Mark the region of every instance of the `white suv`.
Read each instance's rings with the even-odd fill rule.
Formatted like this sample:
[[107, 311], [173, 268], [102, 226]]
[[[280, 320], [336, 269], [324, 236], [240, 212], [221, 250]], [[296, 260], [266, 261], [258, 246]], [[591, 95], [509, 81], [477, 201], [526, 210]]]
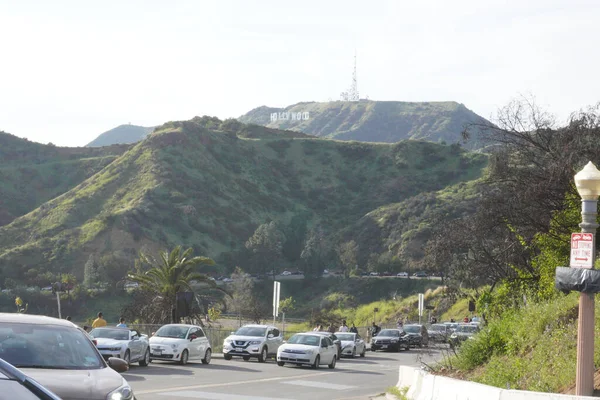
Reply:
[[230, 360], [235, 356], [241, 357], [247, 361], [252, 357], [257, 357], [259, 362], [265, 362], [269, 356], [276, 356], [278, 349], [283, 343], [283, 337], [280, 331], [276, 327], [267, 325], [245, 325], [224, 340], [223, 347], [224, 360]]

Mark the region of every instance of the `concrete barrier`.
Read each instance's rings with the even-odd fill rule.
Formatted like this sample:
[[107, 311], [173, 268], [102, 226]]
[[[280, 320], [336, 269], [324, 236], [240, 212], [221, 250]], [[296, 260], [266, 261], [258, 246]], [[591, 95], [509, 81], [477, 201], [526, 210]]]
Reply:
[[399, 369], [399, 378], [397, 386], [400, 389], [408, 386], [407, 398], [411, 400], [589, 400], [598, 399], [595, 397], [579, 396], [503, 389], [468, 381], [464, 381], [446, 377], [434, 375], [413, 367], [401, 366]]

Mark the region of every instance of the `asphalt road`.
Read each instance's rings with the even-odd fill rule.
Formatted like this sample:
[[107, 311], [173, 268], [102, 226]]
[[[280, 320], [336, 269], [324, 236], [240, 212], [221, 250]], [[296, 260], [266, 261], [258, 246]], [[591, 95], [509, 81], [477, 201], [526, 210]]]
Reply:
[[155, 361], [147, 367], [132, 366], [128, 372], [123, 374], [132, 387], [138, 400], [194, 399], [221, 400], [253, 400], [318, 399], [325, 400], [342, 399], [365, 400], [383, 392], [389, 387], [395, 385], [398, 379], [398, 366], [403, 365], [420, 366], [420, 356], [424, 362], [429, 363], [440, 357], [439, 351], [432, 349], [415, 349], [398, 353], [367, 352], [366, 358], [342, 359], [333, 371], [324, 366], [317, 370], [306, 367], [285, 366], [280, 367], [271, 359], [264, 363], [259, 363], [254, 359], [247, 362], [236, 358], [226, 362], [221, 355], [215, 354], [210, 365], [202, 365], [199, 361], [183, 366]]

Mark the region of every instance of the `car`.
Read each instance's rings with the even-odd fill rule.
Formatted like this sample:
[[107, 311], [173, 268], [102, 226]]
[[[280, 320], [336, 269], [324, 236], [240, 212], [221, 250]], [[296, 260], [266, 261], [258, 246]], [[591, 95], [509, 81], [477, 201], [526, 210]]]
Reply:
[[148, 336], [140, 334], [137, 330], [123, 327], [102, 327], [94, 328], [89, 334], [95, 340], [96, 346], [103, 357], [107, 360], [111, 357], [121, 358], [129, 364], [138, 362], [140, 366], [147, 366], [150, 362], [150, 353]]
[[225, 277], [227, 278], [223, 278], [222, 281], [223, 282], [230, 283], [228, 282], [233, 282], [233, 279], [231, 278]]
[[131, 400], [135, 398], [131, 386], [119, 373], [127, 370], [128, 366], [122, 359], [114, 358], [105, 361], [95, 346], [81, 328], [68, 321], [50, 317], [20, 313], [1, 313], [0, 318], [0, 335], [3, 339], [0, 343], [0, 358], [11, 364], [60, 397], [66, 399], [84, 398], [92, 400], [111, 399]]
[[337, 346], [338, 350], [337, 356], [337, 360], [341, 360], [342, 349], [341, 342], [337, 336], [333, 333], [326, 331], [313, 331], [312, 333], [329, 337], [336, 346]]
[[398, 277], [403, 277], [408, 278], [409, 276], [410, 275], [406, 272], [400, 272], [395, 275]]
[[45, 400], [61, 400], [59, 397], [44, 387], [33, 379], [2, 359], [0, 359], [0, 393], [9, 393], [11, 400], [32, 400], [36, 399]]
[[428, 331], [425, 325], [415, 324], [407, 324], [409, 325], [404, 325], [403, 330], [407, 333], [408, 337], [409, 345], [415, 347], [420, 347], [427, 346], [429, 342], [429, 336]]
[[283, 276], [289, 276], [293, 274], [291, 272], [286, 270], [287, 271], [284, 271], [280, 274]]
[[277, 365], [282, 367], [287, 363], [299, 365], [309, 365], [316, 370], [322, 365], [328, 365], [329, 369], [334, 369], [336, 365], [337, 355], [337, 347], [329, 337], [317, 334], [312, 332], [300, 333], [294, 335], [285, 343], [279, 347], [277, 354]]
[[458, 328], [459, 324], [455, 322], [444, 322], [444, 325], [446, 325], [450, 335]]
[[378, 276], [381, 275], [377, 272], [372, 272], [368, 275], [371, 276]]
[[129, 282], [124, 285], [124, 288], [127, 289], [137, 288], [139, 287], [139, 283], [137, 282]]
[[361, 357], [365, 357], [366, 353], [366, 345], [364, 341], [358, 333], [348, 332], [336, 332], [335, 335], [340, 340], [341, 344], [341, 356], [348, 356], [354, 358], [357, 354]]
[[47, 286], [42, 288], [41, 287], [41, 291], [52, 291], [52, 286]]
[[149, 340], [150, 348], [150, 360], [174, 361], [182, 365], [187, 364], [189, 360], [195, 360], [199, 359], [204, 364], [209, 364], [212, 356], [212, 349], [210, 343], [203, 330], [200, 326], [184, 324], [168, 324], [159, 328]]
[[449, 340], [451, 344], [455, 345], [459, 345], [466, 340], [471, 339], [476, 335], [480, 330], [479, 326], [471, 324], [459, 324], [456, 330], [451, 335]]
[[283, 343], [283, 335], [276, 327], [268, 325], [244, 325], [225, 339], [223, 345], [223, 355], [225, 360], [230, 360], [234, 357], [241, 357], [246, 361], [253, 357], [257, 358], [259, 362], [265, 362], [269, 356], [275, 357], [278, 349]]
[[451, 333], [448, 324], [432, 324], [428, 329], [429, 338], [431, 341], [443, 343], [447, 342]]
[[394, 351], [400, 351], [403, 347], [405, 350], [409, 350], [409, 344], [407, 336], [405, 332], [401, 329], [382, 329], [378, 334], [371, 339], [371, 351], [383, 350]]
[[328, 269], [324, 269], [323, 271], [323, 275], [328, 275], [329, 274], [329, 270]]
[[413, 274], [414, 277], [423, 278], [429, 277], [427, 276], [429, 275], [425, 272], [421, 271], [419, 272], [417, 272]]

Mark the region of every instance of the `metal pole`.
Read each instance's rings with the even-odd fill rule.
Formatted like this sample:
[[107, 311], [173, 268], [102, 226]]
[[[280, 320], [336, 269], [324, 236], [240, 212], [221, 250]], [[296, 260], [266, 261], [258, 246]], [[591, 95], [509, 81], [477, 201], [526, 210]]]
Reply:
[[[579, 314], [577, 344], [576, 392], [576, 396], [592, 396], [594, 389], [594, 337], [595, 307], [594, 294], [581, 292], [579, 300]], [[592, 265], [594, 264], [595, 258], [596, 231], [599, 226], [596, 221], [597, 213], [597, 200], [582, 200], [582, 222], [580, 225], [582, 233], [590, 233], [594, 234], [592, 248]]]
[[61, 312], [60, 294], [59, 290], [58, 292], [57, 290], [56, 294], [58, 309], [58, 315], [59, 319], [62, 319]]

